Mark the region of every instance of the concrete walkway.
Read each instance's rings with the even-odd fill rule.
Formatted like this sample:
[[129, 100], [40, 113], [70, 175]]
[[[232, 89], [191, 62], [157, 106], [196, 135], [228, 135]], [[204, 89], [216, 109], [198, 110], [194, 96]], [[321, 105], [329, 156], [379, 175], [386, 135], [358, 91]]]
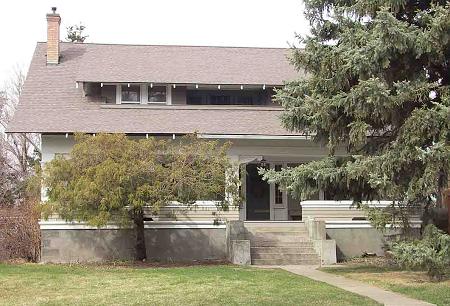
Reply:
[[287, 265], [289, 266], [259, 266], [259, 268], [278, 268], [319, 281], [324, 282], [336, 287], [364, 296], [366, 296], [378, 302], [387, 306], [429, 306], [434, 304], [414, 299], [373, 286], [341, 276], [335, 275], [317, 270], [317, 266]]

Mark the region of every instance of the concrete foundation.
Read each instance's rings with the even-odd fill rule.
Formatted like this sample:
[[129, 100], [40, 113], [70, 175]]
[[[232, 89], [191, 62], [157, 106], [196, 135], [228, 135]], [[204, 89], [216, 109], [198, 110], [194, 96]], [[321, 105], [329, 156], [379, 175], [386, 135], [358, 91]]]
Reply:
[[379, 256], [384, 256], [384, 250], [385, 240], [383, 235], [377, 230], [373, 228], [343, 228], [341, 229], [327, 229], [326, 232], [328, 237], [336, 241], [336, 253], [338, 261], [363, 255], [365, 253], [374, 253]]
[[[134, 231], [125, 229], [85, 229], [81, 230], [62, 229], [42, 230], [42, 241], [41, 262], [92, 262], [118, 260], [130, 260], [134, 258]], [[227, 260], [227, 253], [226, 232], [225, 228], [201, 228], [195, 229], [173, 228], [171, 229], [146, 229], [145, 233], [146, 237], [147, 256], [149, 260], [165, 262], [185, 262], [215, 260]]]
[[[243, 221], [229, 221], [226, 226], [206, 226], [196, 228], [192, 226], [185, 228], [175, 225], [169, 228], [146, 228], [145, 233], [148, 260], [164, 262], [184, 262], [218, 260], [226, 260], [238, 264], [248, 264], [251, 259], [251, 249], [248, 232]], [[135, 249], [134, 231], [130, 229], [95, 229], [69, 225], [66, 229], [63, 224], [62, 228], [41, 229], [42, 237], [41, 262], [92, 262], [134, 259]], [[372, 227], [344, 228], [325, 228], [325, 222], [306, 220], [305, 224], [309, 234], [309, 238], [320, 257], [322, 264], [331, 264], [349, 258], [360, 256], [366, 253], [374, 253], [380, 256], [384, 255], [384, 247], [389, 240], [395, 240], [395, 231], [384, 235]]]

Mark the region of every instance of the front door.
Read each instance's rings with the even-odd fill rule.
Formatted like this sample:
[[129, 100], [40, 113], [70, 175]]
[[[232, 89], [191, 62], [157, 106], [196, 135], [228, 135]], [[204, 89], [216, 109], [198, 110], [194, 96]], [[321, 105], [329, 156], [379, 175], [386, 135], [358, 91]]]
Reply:
[[258, 164], [248, 164], [246, 167], [247, 176], [246, 177], [246, 220], [270, 220], [270, 185], [265, 181], [263, 181], [261, 177], [258, 173]]

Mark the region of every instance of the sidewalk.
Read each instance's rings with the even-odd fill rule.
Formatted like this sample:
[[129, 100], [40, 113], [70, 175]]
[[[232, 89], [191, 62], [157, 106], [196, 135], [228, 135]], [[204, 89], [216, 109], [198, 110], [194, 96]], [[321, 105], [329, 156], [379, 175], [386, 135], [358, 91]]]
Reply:
[[429, 306], [434, 304], [410, 298], [397, 293], [392, 292], [354, 280], [320, 271], [314, 266], [287, 265], [289, 266], [259, 266], [259, 268], [278, 268], [319, 281], [324, 282], [339, 288], [364, 296], [366, 296], [374, 300], [387, 306]]

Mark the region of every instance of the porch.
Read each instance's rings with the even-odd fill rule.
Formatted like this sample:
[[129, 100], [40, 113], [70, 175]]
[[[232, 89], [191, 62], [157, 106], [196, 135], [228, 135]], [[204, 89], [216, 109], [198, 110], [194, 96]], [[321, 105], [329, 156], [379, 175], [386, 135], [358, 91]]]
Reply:
[[[295, 167], [303, 162], [283, 161], [267, 161], [262, 158], [262, 160], [253, 161], [245, 164], [245, 178], [241, 178], [242, 184], [242, 190], [244, 197], [244, 201], [239, 210], [239, 220], [246, 221], [303, 221], [311, 219], [327, 221], [366, 221], [366, 213], [362, 210], [354, 206], [352, 200], [336, 200], [330, 199], [326, 192], [321, 190], [309, 199], [304, 201], [295, 198], [276, 184], [263, 181], [257, 170], [261, 167], [272, 169], [276, 171], [289, 167]], [[366, 203], [372, 206], [383, 208], [388, 206], [393, 202], [389, 201], [376, 201]]]
[[[308, 136], [292, 135], [275, 136], [259, 135], [204, 135], [200, 137], [215, 139], [222, 141], [231, 141], [232, 145], [229, 151], [229, 158], [240, 167], [240, 173], [242, 193], [244, 200], [239, 209], [239, 220], [244, 221], [303, 221], [315, 216], [313, 211], [304, 208], [304, 204], [309, 201], [302, 202], [286, 192], [279, 185], [263, 181], [257, 170], [261, 167], [278, 171], [284, 168], [293, 167], [320, 159], [327, 155], [327, 149], [312, 142]], [[323, 191], [319, 192], [307, 200], [312, 201], [321, 201], [315, 204], [331, 205], [335, 204], [340, 205], [337, 201], [325, 202], [333, 199]], [[338, 149], [336, 155], [341, 156], [345, 155], [344, 150]], [[361, 217], [361, 212], [353, 211], [355, 216], [349, 217]], [[347, 202], [342, 205], [347, 206]]]

